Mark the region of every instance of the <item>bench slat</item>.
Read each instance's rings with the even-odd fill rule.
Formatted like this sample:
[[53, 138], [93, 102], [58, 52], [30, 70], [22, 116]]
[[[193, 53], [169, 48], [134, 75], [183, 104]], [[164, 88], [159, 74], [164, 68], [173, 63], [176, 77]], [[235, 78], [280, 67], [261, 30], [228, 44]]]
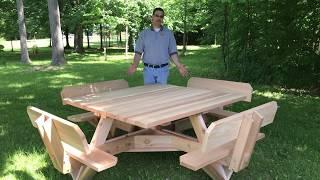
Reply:
[[107, 169], [116, 165], [117, 163], [117, 157], [116, 157], [97, 148], [92, 148], [90, 151], [90, 153], [86, 154], [66, 144], [64, 144], [64, 148], [68, 155], [84, 164], [88, 165], [91, 168], [98, 172]]
[[[217, 148], [206, 152], [201, 151], [201, 149], [198, 149], [194, 151], [185, 154], [181, 156], [180, 157], [180, 165], [181, 165], [192, 170], [196, 171], [208, 165], [223, 159], [227, 157], [231, 154], [232, 150], [233, 147], [236, 141], [232, 141]], [[259, 133], [256, 139], [257, 141], [263, 138], [264, 138], [264, 134], [260, 133]]]

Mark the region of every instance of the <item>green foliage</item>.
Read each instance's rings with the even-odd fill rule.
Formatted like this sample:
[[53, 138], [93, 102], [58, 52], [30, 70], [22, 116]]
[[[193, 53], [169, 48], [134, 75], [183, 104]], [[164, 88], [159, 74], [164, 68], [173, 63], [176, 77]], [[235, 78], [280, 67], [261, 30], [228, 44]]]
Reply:
[[[206, 45], [216, 43], [222, 46], [222, 55], [221, 60], [225, 62], [225, 78], [264, 84], [276, 84], [288, 87], [298, 87], [319, 88], [320, 80], [320, 0], [269, 1], [241, 0], [236, 1], [226, 0], [162, 0], [158, 1], [152, 0], [139, 0], [135, 1], [129, 0], [75, 0], [65, 1], [59, 0], [62, 28], [65, 33], [75, 33], [75, 27], [81, 24], [87, 32], [95, 32], [100, 33], [100, 23], [103, 27], [103, 35], [107, 35], [113, 32], [124, 32], [127, 25], [130, 39], [129, 45], [131, 49], [139, 32], [150, 25], [150, 16], [154, 7], [162, 7], [165, 11], [165, 25], [174, 31], [178, 40], [185, 31], [188, 36], [188, 45], [192, 38], [197, 39], [193, 42], [201, 42]], [[49, 36], [47, 1], [27, 0], [25, 4], [25, 13], [28, 39]], [[17, 14], [15, 1], [4, 0], [0, 2], [0, 37], [10, 40], [18, 38]], [[186, 19], [186, 29], [183, 26]]]
[[[228, 58], [229, 71], [225, 75], [232, 79], [252, 82], [264, 84], [268, 83], [277, 84], [288, 87], [315, 87], [319, 86], [320, 72], [318, 46], [320, 42], [318, 28], [320, 21], [319, 9], [320, 5], [319, 1], [307, 1], [298, 0], [294, 1], [247, 1], [229, 2], [230, 8], [230, 12], [227, 18], [229, 21], [229, 43], [222, 46], [230, 52]], [[222, 28], [224, 24], [222, 8], [219, 3], [215, 6], [210, 5], [216, 1], [209, 1], [208, 6], [209, 10], [221, 16], [211, 16], [213, 24], [207, 27], [208, 33], [212, 35], [218, 32], [218, 39], [221, 43], [222, 32]]]
[[5, 0], [4, 0], [0, 2], [0, 37], [2, 37], [6, 39], [7, 40], [11, 40], [16, 39], [19, 35], [18, 30], [17, 17], [17, 13], [15, 1]]
[[29, 1], [24, 1], [25, 11], [26, 22], [26, 26], [28, 34], [28, 39], [36, 38], [38, 39], [48, 37], [49, 33], [50, 34], [48, 10], [48, 6], [47, 1], [46, 1], [27, 0]]

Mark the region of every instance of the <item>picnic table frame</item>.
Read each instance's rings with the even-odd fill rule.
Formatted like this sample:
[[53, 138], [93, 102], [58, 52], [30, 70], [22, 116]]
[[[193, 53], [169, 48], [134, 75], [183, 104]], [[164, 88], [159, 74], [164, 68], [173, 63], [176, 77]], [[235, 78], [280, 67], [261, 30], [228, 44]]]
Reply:
[[[224, 110], [224, 106], [241, 101], [251, 101], [252, 88], [250, 84], [199, 78], [191, 78], [186, 87], [171, 85], [150, 85], [127, 88], [114, 88], [117, 90], [105, 89], [101, 91], [96, 89], [97, 84], [90, 86], [91, 93], [80, 93], [81, 87], [69, 89], [65, 88], [62, 92], [63, 104], [69, 105], [89, 111], [99, 118], [93, 137], [88, 145], [89, 149], [103, 151], [107, 154], [101, 154], [101, 158], [118, 154], [124, 152], [183, 151], [188, 153], [180, 156], [180, 165], [193, 170], [203, 169], [211, 178], [229, 179], [234, 171], [237, 172], [247, 166], [256, 141], [265, 136], [259, 132], [260, 127], [272, 123], [276, 110], [276, 103], [272, 102], [240, 113], [236, 113]], [[84, 159], [78, 158], [83, 163], [72, 172], [74, 179], [84, 179], [92, 177], [97, 169], [90, 167], [90, 162], [86, 163]], [[116, 137], [110, 138], [110, 131], [115, 121], [137, 127], [135, 131]], [[177, 125], [187, 117], [197, 137], [191, 137], [168, 128], [173, 124]], [[204, 115], [208, 113], [212, 113], [224, 119], [212, 123], [207, 128]], [[75, 154], [71, 149], [69, 154]], [[95, 158], [99, 159], [98, 153]], [[117, 164], [113, 160], [113, 165]]]

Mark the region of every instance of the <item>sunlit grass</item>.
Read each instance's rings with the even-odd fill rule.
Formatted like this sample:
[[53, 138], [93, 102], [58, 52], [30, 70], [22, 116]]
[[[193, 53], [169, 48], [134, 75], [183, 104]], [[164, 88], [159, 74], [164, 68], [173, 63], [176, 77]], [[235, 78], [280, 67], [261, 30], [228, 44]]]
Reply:
[[7, 132], [3, 126], [1, 124], [0, 126], [0, 136], [4, 136]]
[[[9, 101], [4, 101], [3, 99], [0, 103], [0, 105], [9, 105], [13, 103]], [[4, 98], [3, 96], [2, 98]]]
[[77, 75], [64, 73], [65, 74], [61, 74], [55, 75], [55, 78], [59, 79], [68, 78], [77, 79], [81, 79], [81, 77]]
[[48, 166], [48, 162], [46, 160], [46, 154], [42, 154], [34, 152], [28, 154], [22, 151], [17, 151], [7, 159], [4, 163], [4, 167], [5, 171], [0, 175], [0, 179], [15, 179], [19, 180], [24, 179], [45, 179], [45, 175], [41, 173], [41, 170], [47, 166]]
[[280, 98], [284, 98], [285, 94], [284, 94], [280, 92], [263, 91], [259, 91], [257, 90], [253, 92], [255, 94], [259, 96], [262, 96], [267, 98], [271, 98], [277, 100], [282, 99]]
[[18, 99], [23, 100], [31, 100], [35, 98], [35, 96], [33, 95], [23, 95], [25, 96], [18, 97]]
[[7, 86], [10, 88], [22, 88], [28, 86], [30, 86], [31, 83], [12, 83]]

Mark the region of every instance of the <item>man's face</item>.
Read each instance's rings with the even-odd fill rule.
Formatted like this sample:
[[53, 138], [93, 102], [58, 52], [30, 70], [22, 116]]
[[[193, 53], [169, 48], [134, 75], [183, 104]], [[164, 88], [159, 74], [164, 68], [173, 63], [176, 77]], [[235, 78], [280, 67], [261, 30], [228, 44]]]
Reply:
[[155, 25], [159, 26], [163, 23], [164, 13], [161, 11], [155, 11], [155, 12], [152, 16], [152, 24]]

